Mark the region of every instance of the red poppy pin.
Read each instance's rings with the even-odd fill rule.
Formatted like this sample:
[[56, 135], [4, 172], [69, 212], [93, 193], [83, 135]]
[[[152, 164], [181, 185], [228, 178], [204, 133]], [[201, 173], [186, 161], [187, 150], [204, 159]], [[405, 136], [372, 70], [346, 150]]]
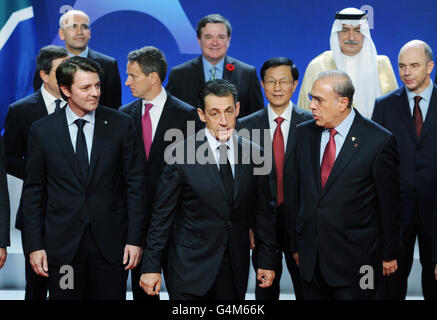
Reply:
[[226, 63], [226, 69], [231, 72], [235, 70], [235, 66], [232, 64], [228, 63], [227, 65]]

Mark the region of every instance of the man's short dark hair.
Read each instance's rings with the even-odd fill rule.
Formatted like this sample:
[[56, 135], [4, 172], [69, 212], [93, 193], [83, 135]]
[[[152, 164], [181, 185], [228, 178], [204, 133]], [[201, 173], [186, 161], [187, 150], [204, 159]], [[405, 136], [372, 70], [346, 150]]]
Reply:
[[68, 53], [66, 49], [62, 47], [54, 45], [49, 45], [42, 48], [41, 48], [37, 56], [36, 61], [36, 66], [37, 72], [43, 71], [47, 74], [49, 74], [52, 68], [52, 64], [53, 60], [60, 58], [64, 58], [68, 56]]
[[355, 90], [352, 80], [346, 72], [339, 70], [328, 70], [320, 73], [315, 81], [326, 78], [332, 78], [335, 80], [337, 80], [332, 83], [331, 87], [335, 93], [342, 97], [345, 97], [349, 99], [348, 107], [351, 108], [352, 103]]
[[[100, 80], [102, 77], [102, 70], [100, 65], [96, 62], [90, 59], [82, 57], [76, 56], [62, 62], [58, 67], [56, 71], [56, 77], [59, 88], [64, 85], [70, 92], [74, 77], [77, 71], [80, 70], [99, 74]], [[63, 93], [61, 89], [60, 91], [62, 96], [64, 100], [69, 100]]]
[[199, 94], [200, 108], [205, 112], [205, 98], [211, 94], [218, 97], [223, 97], [232, 96], [235, 104], [238, 100], [238, 95], [237, 90], [234, 84], [233, 84], [227, 80], [221, 79], [214, 79], [216, 80], [209, 81], [204, 84]]
[[205, 27], [207, 23], [221, 23], [225, 25], [227, 29], [227, 33], [228, 37], [230, 37], [232, 32], [232, 28], [230, 22], [220, 14], [209, 14], [203, 18], [198, 22], [196, 30], [197, 36], [197, 38], [201, 39], [201, 29]]
[[291, 70], [291, 74], [294, 81], [298, 80], [299, 74], [298, 70], [296, 66], [293, 62], [293, 61], [288, 58], [284, 57], [276, 57], [274, 58], [268, 59], [268, 60], [264, 62], [260, 71], [261, 80], [264, 81], [264, 79], [267, 69], [274, 67], [285, 65], [289, 66]]
[[166, 76], [167, 70], [167, 63], [166, 58], [163, 52], [157, 48], [152, 46], [148, 46], [132, 51], [128, 54], [128, 62], [137, 62], [141, 69], [144, 74], [148, 75], [152, 72], [157, 72], [162, 84], [164, 81]]

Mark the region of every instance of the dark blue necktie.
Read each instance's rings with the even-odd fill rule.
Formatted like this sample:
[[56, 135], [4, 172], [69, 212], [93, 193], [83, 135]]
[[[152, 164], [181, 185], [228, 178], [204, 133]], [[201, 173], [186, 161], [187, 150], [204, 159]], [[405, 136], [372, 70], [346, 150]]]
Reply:
[[76, 155], [83, 177], [86, 181], [88, 180], [89, 168], [88, 152], [87, 147], [85, 136], [83, 130], [84, 125], [87, 121], [82, 119], [78, 119], [74, 121], [78, 128], [76, 143]]

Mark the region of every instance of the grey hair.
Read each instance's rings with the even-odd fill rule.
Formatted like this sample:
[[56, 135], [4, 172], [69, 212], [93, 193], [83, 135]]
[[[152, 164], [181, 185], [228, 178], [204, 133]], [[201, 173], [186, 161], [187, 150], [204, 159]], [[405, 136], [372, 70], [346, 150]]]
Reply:
[[351, 79], [347, 73], [343, 71], [339, 70], [328, 70], [320, 73], [315, 81], [326, 78], [333, 78], [335, 81], [331, 85], [332, 90], [340, 96], [345, 97], [349, 99], [348, 108], [350, 108], [352, 104], [353, 100], [353, 96], [355, 92], [355, 89]]

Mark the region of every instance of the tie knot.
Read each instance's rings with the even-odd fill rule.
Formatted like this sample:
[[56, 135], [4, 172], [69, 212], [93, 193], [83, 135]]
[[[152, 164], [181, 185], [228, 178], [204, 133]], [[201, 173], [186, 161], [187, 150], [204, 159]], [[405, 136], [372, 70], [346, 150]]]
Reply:
[[276, 122], [278, 126], [281, 126], [282, 123], [285, 119], [281, 117], [277, 117], [274, 121]]
[[77, 126], [80, 130], [82, 130], [84, 126], [87, 121], [83, 119], [77, 119], [74, 121]]
[[418, 104], [422, 98], [421, 96], [415, 96], [414, 99], [416, 104]]
[[335, 136], [338, 132], [335, 128], [331, 128], [329, 129], [330, 133], [330, 137], [331, 137]]
[[150, 103], [146, 103], [145, 106], [145, 113], [149, 112], [150, 110], [153, 106], [154, 105]]

